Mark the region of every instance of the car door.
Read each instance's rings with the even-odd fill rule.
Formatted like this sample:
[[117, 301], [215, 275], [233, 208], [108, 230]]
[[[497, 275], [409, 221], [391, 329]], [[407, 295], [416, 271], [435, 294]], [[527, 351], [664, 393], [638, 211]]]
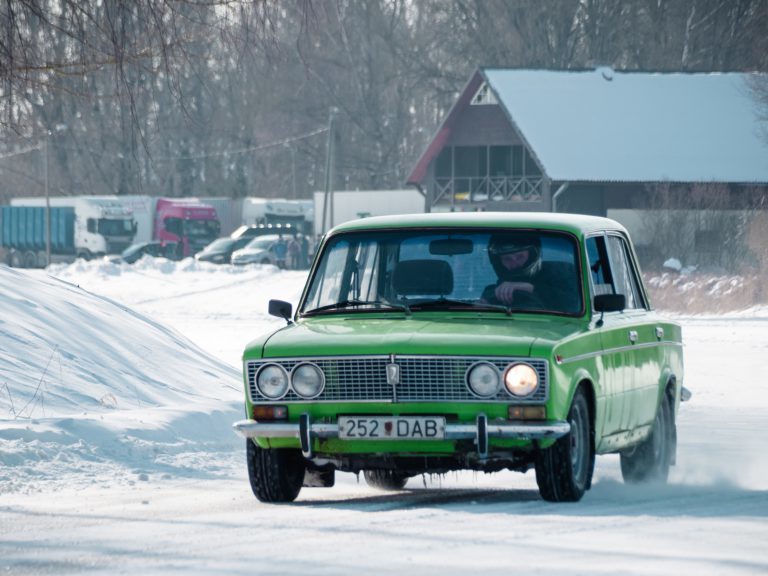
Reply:
[[[628, 341], [625, 355], [626, 367], [624, 400], [622, 414], [622, 430], [633, 430], [639, 426], [653, 421], [655, 414], [658, 397], [658, 375], [660, 371], [660, 355], [663, 351], [658, 345], [660, 328], [650, 321], [649, 308], [642, 287], [641, 278], [627, 238], [622, 234], [615, 232], [607, 235], [608, 251], [617, 293], [623, 293], [626, 297], [626, 307], [622, 314], [625, 320]], [[622, 336], [617, 338], [619, 344]]]
[[[628, 345], [629, 329], [623, 312], [607, 312], [599, 316], [595, 325], [600, 334], [602, 352], [599, 375], [598, 414], [603, 416], [597, 422], [599, 427], [596, 431], [600, 436], [606, 439], [623, 431], [624, 394], [630, 384], [631, 374], [627, 369], [630, 362]], [[586, 238], [586, 251], [588, 260], [590, 279], [590, 291], [593, 296], [618, 293], [613, 279], [611, 263], [608, 252], [607, 237], [603, 232]]]

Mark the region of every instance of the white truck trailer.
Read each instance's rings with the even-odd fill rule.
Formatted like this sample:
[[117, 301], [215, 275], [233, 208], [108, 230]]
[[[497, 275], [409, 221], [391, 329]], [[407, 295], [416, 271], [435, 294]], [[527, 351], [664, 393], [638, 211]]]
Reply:
[[400, 189], [396, 190], [371, 190], [333, 191], [333, 219], [330, 223], [331, 216], [330, 197], [328, 201], [325, 227], [322, 223], [325, 199], [324, 191], [314, 191], [315, 217], [315, 234], [322, 234], [332, 227], [347, 221], [359, 218], [374, 216], [423, 213], [425, 209], [425, 202], [424, 197], [417, 189]]

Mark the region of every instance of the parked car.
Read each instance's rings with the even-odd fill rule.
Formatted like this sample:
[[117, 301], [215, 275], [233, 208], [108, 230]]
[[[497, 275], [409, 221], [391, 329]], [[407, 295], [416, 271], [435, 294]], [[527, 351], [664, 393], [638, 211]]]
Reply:
[[278, 234], [291, 235], [298, 231], [290, 224], [260, 224], [251, 226], [244, 225], [239, 227], [230, 234], [230, 238], [234, 239], [247, 238], [254, 238], [258, 236]]
[[681, 328], [652, 310], [629, 236], [623, 226], [606, 218], [557, 214], [507, 213], [461, 214], [457, 213], [368, 218], [342, 224], [326, 234], [294, 316], [291, 303], [272, 299], [269, 312], [286, 320], [289, 325], [252, 341], [243, 352], [246, 418], [233, 425], [246, 442], [249, 482], [257, 499], [267, 502], [292, 502], [304, 485], [333, 486], [335, 470], [362, 473], [372, 487], [401, 490], [411, 476], [467, 469], [487, 472], [534, 469], [541, 498], [550, 501], [579, 501], [591, 486], [596, 455], [618, 453], [625, 482], [664, 482], [675, 461], [679, 402], [690, 395], [684, 388]]
[[146, 255], [154, 257], [162, 257], [170, 259], [177, 259], [177, 243], [163, 243], [159, 241], [150, 241], [148, 242], [141, 242], [133, 244], [124, 250], [119, 257], [112, 257], [111, 260], [117, 262], [134, 263]]
[[277, 259], [274, 250], [274, 246], [280, 237], [280, 235], [274, 234], [254, 237], [242, 248], [232, 253], [231, 261], [233, 265], [243, 265], [255, 263], [277, 265]]
[[233, 252], [242, 248], [248, 244], [252, 239], [248, 237], [243, 237], [236, 239], [225, 237], [216, 239], [195, 255], [195, 259], [199, 261], [203, 261], [215, 263], [230, 263]]

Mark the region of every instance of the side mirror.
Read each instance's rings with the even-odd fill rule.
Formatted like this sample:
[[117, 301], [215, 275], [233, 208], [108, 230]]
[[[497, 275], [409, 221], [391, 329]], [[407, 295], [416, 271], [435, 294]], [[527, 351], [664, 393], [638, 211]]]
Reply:
[[594, 307], [596, 311], [601, 313], [619, 311], [624, 310], [626, 305], [626, 298], [624, 294], [602, 294], [594, 296]]
[[275, 299], [269, 301], [268, 310], [269, 314], [273, 316], [279, 317], [285, 319], [290, 325], [291, 321], [290, 319], [292, 315], [292, 306], [290, 303], [280, 300], [273, 300]]

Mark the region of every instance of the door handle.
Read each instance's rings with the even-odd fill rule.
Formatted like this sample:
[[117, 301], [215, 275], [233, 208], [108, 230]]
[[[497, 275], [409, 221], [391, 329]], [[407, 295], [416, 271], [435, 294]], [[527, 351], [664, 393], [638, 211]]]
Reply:
[[655, 331], [657, 339], [660, 340], [662, 340], [664, 336], [664, 329], [661, 327], [656, 327]]
[[638, 339], [638, 335], [637, 331], [633, 330], [629, 330], [629, 340], [632, 344], [636, 343]]

